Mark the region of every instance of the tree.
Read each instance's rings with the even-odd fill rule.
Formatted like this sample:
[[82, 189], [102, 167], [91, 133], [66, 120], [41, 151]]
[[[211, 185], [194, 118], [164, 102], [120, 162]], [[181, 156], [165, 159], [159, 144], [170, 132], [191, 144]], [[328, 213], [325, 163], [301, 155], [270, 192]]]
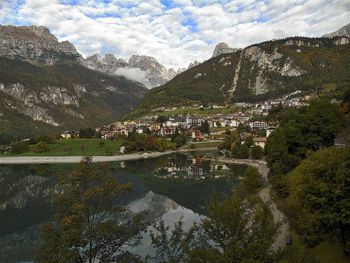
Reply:
[[156, 254], [154, 259], [161, 263], [174, 263], [187, 262], [187, 257], [192, 245], [194, 240], [193, 229], [188, 232], [184, 231], [183, 221], [181, 217], [180, 220], [174, 224], [173, 230], [170, 232], [170, 226], [165, 226], [164, 220], [161, 220], [157, 223], [153, 224], [156, 231], [155, 233], [151, 232], [152, 245], [155, 250]]
[[207, 120], [200, 126], [200, 131], [204, 133], [208, 133], [206, 134], [210, 135], [210, 126]]
[[308, 151], [315, 151], [323, 147], [328, 147], [334, 144], [335, 137], [344, 125], [344, 117], [336, 105], [332, 104], [325, 100], [316, 100], [310, 104], [307, 108], [285, 110], [280, 117], [280, 127], [273, 132], [267, 141], [266, 150], [267, 160], [272, 173], [279, 174], [284, 174], [288, 172], [298, 165], [302, 159], [305, 159]]
[[21, 153], [25, 152], [29, 150], [29, 147], [28, 142], [23, 142], [23, 141], [21, 142], [16, 142], [12, 144], [11, 143], [12, 148], [11, 151], [18, 154]]
[[45, 141], [39, 141], [36, 145], [34, 149], [35, 152], [39, 153], [43, 153], [48, 151], [49, 150], [48, 146]]
[[57, 211], [54, 221], [44, 225], [42, 229], [41, 235], [43, 243], [37, 254], [37, 262], [57, 263], [64, 262], [70, 263], [101, 262], [122, 262], [124, 256], [133, 257], [128, 253], [124, 252], [121, 248], [125, 245], [134, 246], [139, 240], [142, 227], [140, 215], [133, 215], [123, 208], [116, 205], [116, 199], [123, 193], [131, 189], [131, 184], [119, 184], [111, 174], [106, 173], [106, 167], [103, 165], [93, 165], [91, 157], [84, 157], [78, 168], [72, 174], [64, 175], [60, 178], [59, 187], [60, 190], [56, 197]]
[[253, 145], [252, 149], [251, 150], [251, 154], [253, 159], [261, 159], [263, 157], [264, 153], [264, 151], [262, 147], [258, 145]]
[[226, 198], [219, 203], [215, 197], [209, 207], [208, 218], [203, 220], [203, 222], [199, 225], [197, 234], [200, 239], [196, 242], [197, 247], [191, 250], [188, 262], [220, 262], [224, 263], [237, 262], [271, 262], [271, 253], [269, 250], [274, 239], [276, 231], [276, 227], [273, 222], [272, 218], [267, 206], [257, 199], [242, 199], [239, 193], [236, 193]]
[[158, 118], [158, 122], [162, 124], [167, 121], [168, 121], [168, 117], [164, 115], [159, 115]]
[[243, 176], [244, 178], [244, 186], [248, 193], [253, 193], [259, 188], [263, 185], [262, 177], [261, 176], [255, 167], [247, 167]]
[[226, 132], [225, 140], [221, 148], [231, 151], [233, 153], [235, 153], [238, 149], [240, 145], [240, 141], [238, 135], [236, 131], [232, 131], [228, 130]]
[[242, 145], [240, 145], [240, 146], [236, 152], [234, 153], [234, 157], [242, 159], [246, 159], [249, 158], [249, 147], [244, 144]]
[[162, 221], [156, 225], [157, 234], [152, 234], [152, 245], [156, 251], [156, 259], [160, 262], [187, 262], [191, 263], [216, 262], [225, 263], [238, 262], [271, 262], [273, 254], [269, 251], [275, 235], [277, 227], [274, 225], [272, 217], [266, 205], [257, 198], [242, 199], [241, 193], [237, 192], [234, 194], [226, 197], [223, 201], [219, 202], [215, 195], [208, 209], [208, 217], [204, 219], [199, 223], [194, 225], [190, 231], [186, 233], [183, 228], [182, 220], [176, 223], [169, 235], [170, 228], [165, 226]]
[[94, 137], [95, 133], [95, 130], [91, 128], [81, 128], [79, 132], [79, 137], [82, 138], [89, 138], [87, 139]]
[[312, 155], [301, 164], [302, 183], [299, 198], [310, 216], [308, 218], [312, 221], [310, 225], [314, 226], [314, 231], [320, 235], [325, 234], [329, 236], [335, 236], [342, 240], [345, 253], [350, 254], [350, 163], [350, 149], [345, 149], [332, 147], [320, 150]]

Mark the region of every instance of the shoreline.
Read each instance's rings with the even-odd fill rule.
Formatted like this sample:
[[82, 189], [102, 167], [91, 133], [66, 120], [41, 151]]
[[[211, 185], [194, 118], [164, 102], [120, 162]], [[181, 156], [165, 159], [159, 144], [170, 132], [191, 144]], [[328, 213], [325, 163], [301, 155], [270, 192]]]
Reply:
[[248, 165], [257, 168], [259, 173], [264, 180], [266, 185], [257, 193], [260, 198], [269, 208], [273, 217], [274, 223], [279, 226], [275, 240], [270, 248], [275, 252], [286, 247], [287, 243], [287, 240], [289, 236], [289, 225], [286, 216], [278, 208], [276, 203], [272, 200], [270, 192], [271, 190], [271, 185], [268, 180], [269, 169], [267, 165], [266, 161], [261, 160], [245, 159], [232, 159], [220, 157], [215, 160], [216, 161], [228, 164], [237, 164]]
[[[200, 151], [212, 151], [218, 149], [215, 147], [208, 147], [210, 148], [186, 149], [181, 149], [173, 151], [157, 152], [152, 152], [148, 153], [146, 152], [125, 154], [121, 155], [105, 156], [92, 156], [92, 162], [117, 162], [135, 160], [153, 158], [155, 158], [175, 153], [182, 153]], [[17, 156], [11, 157], [0, 157], [0, 165], [5, 164], [43, 164], [66, 163], [80, 163], [83, 156]]]

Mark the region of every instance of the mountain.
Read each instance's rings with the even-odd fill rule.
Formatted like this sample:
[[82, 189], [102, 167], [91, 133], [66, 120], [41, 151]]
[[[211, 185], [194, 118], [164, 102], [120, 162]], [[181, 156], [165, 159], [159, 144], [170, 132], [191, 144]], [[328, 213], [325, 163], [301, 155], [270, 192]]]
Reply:
[[338, 30], [334, 32], [324, 35], [323, 37], [329, 37], [329, 38], [337, 36], [344, 36], [350, 38], [350, 23], [349, 23]]
[[146, 87], [151, 88], [162, 85], [171, 79], [177, 74], [174, 69], [170, 68], [169, 70], [164, 66], [159, 63], [155, 58], [149, 56], [145, 56], [135, 55], [131, 56], [128, 62], [122, 59], [115, 58], [113, 54], [106, 54], [104, 58], [102, 58], [97, 54], [89, 57], [84, 61], [84, 65], [92, 69], [109, 74], [123, 76], [130, 79], [141, 83], [145, 85]]
[[285, 39], [270, 41], [252, 45], [241, 50], [237, 50], [232, 53], [227, 53], [216, 56], [178, 75], [164, 85], [151, 90], [143, 99], [141, 103], [125, 118], [135, 118], [149, 113], [153, 110], [162, 107], [198, 103], [229, 103], [241, 101], [257, 101], [272, 97], [296, 90], [313, 90], [325, 87], [333, 88], [350, 84], [350, 50], [349, 37], [320, 38], [293, 37]]
[[70, 42], [58, 42], [55, 36], [53, 36], [47, 28], [34, 26], [26, 27], [0, 26], [0, 144], [12, 137], [18, 135], [24, 137], [47, 132], [56, 132], [68, 129], [75, 129], [88, 126], [93, 127], [112, 122], [124, 115], [137, 105], [147, 91], [144, 86], [121, 76], [113, 76], [89, 69], [82, 65], [82, 57]]
[[50, 33], [48, 28], [41, 26], [0, 26], [0, 57], [5, 57], [35, 63], [51, 65], [60, 62], [74, 62], [79, 63], [82, 61], [82, 57], [71, 43], [67, 41], [59, 42], [55, 36]]
[[216, 57], [221, 55], [224, 54], [232, 53], [236, 51], [237, 50], [239, 49], [230, 48], [227, 43], [222, 42], [218, 44], [217, 44], [214, 50], [212, 57]]

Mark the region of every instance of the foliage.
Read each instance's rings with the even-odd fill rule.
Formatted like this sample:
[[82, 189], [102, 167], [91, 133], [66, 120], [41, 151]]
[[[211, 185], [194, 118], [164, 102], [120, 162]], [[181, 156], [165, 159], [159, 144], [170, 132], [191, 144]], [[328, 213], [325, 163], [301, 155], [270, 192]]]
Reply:
[[163, 115], [159, 115], [158, 117], [158, 121], [159, 123], [163, 123], [167, 122], [169, 118], [167, 116]]
[[48, 151], [49, 149], [47, 143], [44, 141], [39, 141], [35, 146], [34, 151], [37, 153], [43, 153]]
[[350, 149], [329, 148], [320, 150], [301, 163], [301, 171], [303, 175], [301, 183], [301, 187], [299, 197], [309, 216], [308, 219], [315, 232], [320, 235], [324, 234], [337, 237], [343, 241], [344, 251], [349, 254], [350, 252], [350, 165]]
[[242, 199], [240, 192], [226, 197], [223, 201], [219, 202], [215, 195], [209, 206], [208, 218], [203, 219], [199, 224], [195, 224], [187, 234], [184, 230], [182, 220], [176, 223], [169, 236], [170, 227], [164, 227], [164, 222], [161, 222], [157, 225], [158, 235], [152, 235], [152, 244], [157, 253], [156, 259], [160, 262], [188, 262], [192, 263], [203, 262], [220, 262], [224, 263], [237, 262], [271, 262], [273, 255], [269, 250], [274, 238], [277, 229], [273, 222], [271, 215], [266, 205], [257, 199]]
[[299, 164], [300, 161], [306, 157], [308, 151], [315, 151], [323, 147], [328, 147], [334, 144], [334, 140], [337, 134], [345, 124], [344, 117], [336, 105], [332, 104], [325, 100], [317, 100], [311, 103], [309, 107], [296, 110], [287, 110], [281, 116], [280, 127], [274, 131], [268, 139], [266, 146], [267, 161], [273, 173], [278, 174], [285, 174]]
[[174, 224], [172, 231], [169, 226], [165, 226], [164, 220], [161, 220], [157, 223], [154, 224], [154, 226], [156, 233], [151, 232], [152, 245], [156, 252], [155, 259], [160, 263], [176, 263], [187, 262], [187, 257], [192, 245], [192, 243], [194, 240], [194, 228], [187, 233], [184, 229], [184, 225], [183, 220], [181, 217], [180, 220]]
[[177, 133], [176, 135], [176, 132], [174, 136], [172, 136], [171, 141], [176, 144], [176, 147], [180, 147], [186, 144], [187, 142], [187, 136], [185, 134], [181, 133]]
[[206, 133], [206, 134], [210, 135], [210, 126], [207, 120], [205, 120], [205, 122], [199, 127], [201, 128], [199, 128], [202, 133]]
[[244, 186], [248, 193], [254, 193], [259, 188], [263, 185], [263, 181], [261, 176], [256, 168], [250, 167], [248, 167], [245, 172], [243, 176], [244, 178]]
[[238, 193], [226, 198], [220, 203], [215, 197], [209, 207], [208, 219], [204, 219], [202, 223], [198, 226], [199, 232], [196, 234], [200, 237], [196, 248], [192, 249], [189, 256], [189, 262], [267, 262], [271, 262], [271, 253], [269, 249], [273, 241], [276, 229], [267, 206], [257, 199], [242, 199]]
[[[118, 183], [114, 177], [107, 173], [103, 165], [98, 166], [92, 165], [92, 157], [84, 157], [80, 165], [72, 174], [64, 175], [60, 178], [59, 189], [61, 189], [56, 196], [56, 201], [58, 208], [55, 216], [55, 220], [46, 224], [42, 227], [41, 235], [43, 242], [37, 254], [37, 262], [59, 263], [63, 262], [72, 263], [94, 262], [98, 261], [103, 262], [121, 262], [125, 254], [122, 250], [122, 246], [126, 244], [132, 246], [136, 245], [140, 238], [139, 233], [142, 227], [140, 215], [132, 215], [123, 208], [116, 205], [116, 199], [123, 193], [131, 189], [129, 184], [123, 185]], [[127, 258], [131, 255], [126, 253]]]
[[162, 138], [158, 138], [154, 136], [145, 134], [140, 134], [136, 133], [134, 134], [133, 134], [129, 137], [127, 139], [123, 144], [126, 148], [127, 153], [128, 152], [149, 151], [165, 151], [169, 149], [175, 149], [176, 145], [173, 143], [167, 141], [166, 139]]
[[251, 150], [251, 155], [253, 159], [261, 159], [263, 157], [264, 153], [264, 151], [262, 147], [258, 145], [253, 145], [252, 149]]
[[55, 136], [51, 135], [42, 135], [31, 139], [30, 142], [32, 144], [36, 144], [41, 141], [42, 141], [48, 144], [52, 144], [56, 143], [56, 139]]
[[93, 138], [95, 134], [95, 130], [91, 128], [81, 128], [79, 131], [79, 136], [80, 138], [84, 138], [88, 139]]
[[17, 154], [22, 153], [28, 151], [29, 147], [29, 143], [27, 142], [16, 142], [12, 144], [11, 143], [12, 148], [11, 150], [12, 152]]
[[233, 152], [233, 156], [236, 158], [242, 159], [246, 159], [249, 158], [249, 147], [244, 144], [242, 144], [242, 146], [241, 144], [236, 152]]
[[233, 131], [227, 130], [224, 142], [220, 147], [221, 149], [225, 149], [230, 151], [231, 152], [236, 152], [238, 149], [240, 145], [240, 141], [238, 135], [236, 131]]

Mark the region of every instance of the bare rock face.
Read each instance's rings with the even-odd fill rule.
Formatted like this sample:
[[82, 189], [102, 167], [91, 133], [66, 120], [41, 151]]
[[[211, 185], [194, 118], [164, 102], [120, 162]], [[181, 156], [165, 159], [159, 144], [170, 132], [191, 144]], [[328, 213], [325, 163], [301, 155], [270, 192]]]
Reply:
[[173, 68], [168, 69], [157, 61], [154, 57], [146, 56], [135, 55], [131, 56], [128, 62], [122, 59], [117, 58], [112, 54], [107, 54], [102, 58], [97, 54], [96, 54], [85, 59], [84, 65], [92, 69], [94, 69], [104, 73], [112, 74], [121, 75], [127, 78], [134, 80], [143, 84], [147, 87], [150, 88], [162, 85], [177, 75], [177, 74]]
[[350, 23], [349, 23], [338, 30], [331, 33], [326, 34], [321, 37], [333, 38], [332, 37], [340, 36], [344, 36], [348, 38], [350, 38]]
[[214, 50], [212, 57], [216, 57], [223, 54], [232, 53], [236, 51], [237, 50], [239, 49], [230, 48], [227, 43], [222, 42], [218, 44], [217, 44]]
[[0, 26], [0, 56], [12, 59], [17, 59], [33, 63], [52, 65], [59, 61], [63, 61], [76, 62], [80, 63], [82, 61], [82, 57], [71, 43], [67, 41], [59, 42], [55, 36], [51, 34], [48, 28], [41, 26]]

